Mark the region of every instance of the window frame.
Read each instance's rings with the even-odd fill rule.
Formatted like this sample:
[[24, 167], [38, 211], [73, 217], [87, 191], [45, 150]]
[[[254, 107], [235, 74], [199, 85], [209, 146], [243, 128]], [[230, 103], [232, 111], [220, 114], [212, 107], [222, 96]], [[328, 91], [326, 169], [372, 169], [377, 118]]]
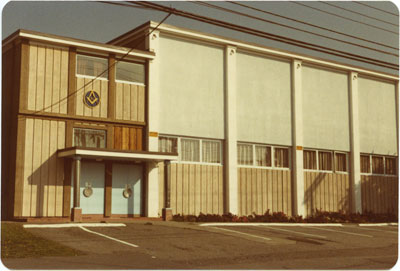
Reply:
[[[115, 65], [114, 74], [115, 72], [115, 82], [118, 83], [129, 84], [141, 86], [146, 86], [146, 64], [144, 63], [128, 60], [125, 60], [117, 59], [114, 61], [116, 62]], [[144, 69], [144, 75], [143, 73], [144, 79], [144, 83], [130, 81], [122, 80], [118, 80], [117, 77], [117, 65], [119, 62], [123, 62], [135, 64], [139, 65], [143, 65]]]
[[[348, 152], [338, 151], [334, 151], [334, 155], [333, 160], [334, 168], [333, 168], [335, 173], [346, 174], [348, 174], [350, 171], [349, 165], [350, 167], [349, 160], [349, 156]], [[346, 171], [341, 171], [336, 169], [336, 154], [343, 154], [345, 155], [346, 163]]]
[[[314, 151], [316, 155], [316, 169], [308, 169], [304, 168], [304, 162], [303, 165], [303, 171], [314, 172], [337, 173], [338, 174], [348, 174], [350, 173], [349, 154], [348, 152], [320, 149], [304, 148], [303, 150], [303, 154], [304, 156], [304, 151]], [[321, 170], [319, 166], [319, 153], [321, 152], [327, 152], [331, 153], [332, 161], [331, 159], [332, 166], [332, 170]], [[346, 156], [346, 171], [340, 171], [336, 170], [336, 153], [343, 154], [347, 155]]]
[[95, 55], [79, 52], [77, 52], [76, 55], [75, 72], [75, 76], [79, 78], [85, 78], [94, 79], [98, 80], [109, 81], [108, 75], [108, 71], [105, 73], [107, 77], [98, 77], [90, 75], [80, 74], [78, 72], [78, 58], [79, 56], [83, 56], [91, 58], [106, 60], [107, 64], [106, 65], [106, 69], [109, 69], [110, 64], [109, 59], [108, 57], [103, 56]]
[[[360, 170], [360, 174], [362, 175], [371, 176], [389, 176], [393, 177], [398, 176], [398, 156], [387, 155], [371, 154], [364, 153], [360, 153], [360, 155], [367, 156], [369, 157], [369, 161], [370, 171], [369, 173], [365, 173]], [[372, 158], [374, 157], [383, 158], [383, 173], [373, 173], [372, 168], [373, 170], [372, 163]], [[396, 171], [397, 172], [393, 175], [394, 174], [389, 174], [387, 173], [386, 164], [386, 158], [395, 159]], [[361, 163], [361, 157], [360, 159], [360, 165]], [[361, 164], [360, 167], [361, 169]]]

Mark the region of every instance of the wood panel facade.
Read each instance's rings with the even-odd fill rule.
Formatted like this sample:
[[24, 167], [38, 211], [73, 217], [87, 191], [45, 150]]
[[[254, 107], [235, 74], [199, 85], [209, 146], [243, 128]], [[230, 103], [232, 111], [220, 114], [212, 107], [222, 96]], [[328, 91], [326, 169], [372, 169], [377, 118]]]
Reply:
[[115, 93], [116, 99], [115, 116], [117, 120], [127, 120], [139, 122], [145, 122], [145, 87], [142, 85], [131, 84], [118, 82], [117, 81]]
[[398, 214], [398, 176], [383, 176], [361, 175], [361, 182], [362, 204], [362, 208], [363, 212], [384, 213], [389, 213]]
[[307, 215], [312, 215], [317, 210], [333, 212], [343, 211], [349, 213], [351, 204], [350, 181], [349, 174], [316, 172], [304, 171], [304, 187], [306, 210]]
[[143, 150], [143, 128], [133, 127], [120, 127], [116, 126], [114, 127], [113, 128], [113, 136], [114, 140], [113, 147], [114, 149], [125, 150], [137, 151], [138, 150]]
[[288, 215], [292, 215], [292, 201], [291, 172], [290, 170], [280, 170], [268, 169], [254, 168], [238, 167], [238, 184], [239, 190], [238, 194], [239, 204], [238, 210], [239, 215], [250, 215], [254, 213], [261, 215], [265, 213], [268, 209], [271, 212], [282, 212]]
[[[95, 80], [91, 79], [93, 78], [78, 77], [77, 76], [76, 81], [76, 115], [81, 116], [93, 117], [102, 118], [107, 118], [108, 114], [108, 81], [99, 79]], [[92, 108], [85, 105], [84, 100], [84, 96], [86, 92], [92, 90], [98, 93], [100, 97], [100, 104]]]

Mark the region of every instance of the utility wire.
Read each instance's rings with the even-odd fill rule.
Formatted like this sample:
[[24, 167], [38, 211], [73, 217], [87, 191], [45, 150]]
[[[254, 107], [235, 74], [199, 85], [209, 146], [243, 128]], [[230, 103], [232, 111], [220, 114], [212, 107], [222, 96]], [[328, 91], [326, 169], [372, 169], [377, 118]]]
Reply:
[[185, 11], [179, 10], [150, 2], [142, 1], [138, 1], [133, 3], [149, 7], [152, 7], [156, 10], [172, 13], [176, 15], [211, 24], [234, 30], [253, 35], [265, 38], [308, 49], [346, 58], [371, 64], [396, 70], [398, 69], [398, 64], [391, 63], [354, 54], [330, 48], [297, 40], [277, 35], [264, 32], [259, 30], [246, 27], [230, 23], [212, 18], [192, 13]]
[[295, 19], [281, 15], [267, 11], [261, 9], [246, 5], [241, 2], [239, 2], [227, 1], [227, 2], [250, 9], [258, 11], [267, 14], [282, 18], [313, 27], [327, 31], [331, 32], [332, 33], [338, 34], [352, 38], [378, 45], [384, 47], [396, 50], [399, 50], [399, 48], [394, 47], [381, 43], [369, 40], [359, 37], [348, 34], [330, 29], [306, 22]]
[[114, 1], [95, 1], [97, 2], [106, 4], [110, 4], [114, 5], [123, 6], [135, 7], [139, 9], [149, 10], [153, 10], [150, 8], [141, 6], [126, 4]]
[[248, 17], [257, 20], [277, 25], [283, 27], [299, 31], [313, 35], [340, 42], [354, 46], [370, 50], [384, 54], [396, 56], [398, 57], [399, 55], [394, 53], [390, 53], [386, 51], [381, 50], [370, 47], [355, 43], [339, 39], [324, 35], [305, 30], [279, 23], [264, 19], [259, 17], [244, 13], [229, 9], [214, 5], [206, 2], [198, 1], [194, 1], [189, 2], [192, 3], [209, 7], [238, 15]]
[[399, 35], [399, 33], [397, 32], [392, 31], [379, 27], [369, 24], [359, 21], [352, 19], [333, 13], [317, 8], [309, 6], [299, 2], [293, 1], [288, 1], [291, 3], [299, 5], [315, 10], [319, 11], [323, 13], [329, 14], [333, 16], [334, 16], [347, 20], [361, 24], [374, 28], [387, 32]]
[[[114, 63], [112, 65], [108, 65], [107, 69], [106, 69], [81, 87], [75, 91], [69, 94], [65, 97], [54, 103], [40, 110], [38, 110], [32, 113], [33, 114], [38, 114], [44, 111], [45, 110], [50, 108], [56, 105], [61, 103], [61, 102], [66, 100], [71, 97], [90, 84], [91, 84], [97, 79], [110, 70], [110, 68], [114, 66], [125, 58], [138, 46], [143, 42], [144, 42], [144, 38], [141, 40], [140, 40], [132, 46], [130, 50], [120, 58], [116, 59]], [[172, 13], [168, 13], [160, 23], [153, 29], [144, 36], [145, 39], [146, 37], [151, 35], [155, 30], [159, 28], [160, 25], [166, 21], [168, 17], [169, 17], [173, 14]], [[103, 3], [105, 3], [109, 4], [109, 2], [104, 2], [103, 0]], [[134, 7], [136, 6], [129, 5], [127, 6]]]
[[345, 10], [345, 11], [353, 13], [368, 18], [375, 20], [398, 27], [399, 26], [398, 24], [394, 24], [390, 22], [383, 20], [370, 16], [345, 8], [335, 5], [329, 2], [321, 1], [319, 2], [333, 7], [334, 7], [338, 9]]
[[358, 4], [361, 5], [366, 6], [372, 9], [378, 10], [385, 13], [393, 15], [398, 17], [399, 15], [385, 10], [375, 7], [371, 6], [367, 4], [366, 5], [364, 0], [364, 2], [357, 1], [353, 1], [353, 2]]

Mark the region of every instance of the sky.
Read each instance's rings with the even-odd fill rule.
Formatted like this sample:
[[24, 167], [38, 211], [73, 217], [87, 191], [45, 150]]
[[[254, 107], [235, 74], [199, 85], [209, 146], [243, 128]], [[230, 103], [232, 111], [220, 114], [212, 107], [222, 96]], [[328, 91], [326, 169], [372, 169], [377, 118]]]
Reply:
[[[18, 29], [25, 29], [75, 38], [100, 42], [106, 42], [150, 20], [155, 21], [161, 21], [167, 14], [156, 11], [112, 5], [93, 1], [84, 2], [62, 1], [11, 1], [3, 2], [2, 17], [2, 38], [4, 39]], [[242, 3], [263, 10], [326, 28], [397, 48], [399, 47], [399, 18], [398, 3], [386, 1], [372, 2], [365, 2], [373, 8], [354, 2], [304, 2], [294, 3], [287, 1], [247, 1]], [[182, 1], [176, 2], [160, 1], [159, 4], [195, 13], [270, 33], [295, 39], [367, 57], [398, 64], [399, 57], [332, 40], [263, 21], [266, 20], [358, 44], [394, 54], [399, 54], [398, 50], [388, 48], [368, 42], [355, 39], [261, 12], [242, 7], [226, 2], [207, 2], [218, 6], [248, 14], [258, 19], [250, 18], [204, 6], [191, 2]], [[395, 70], [331, 55], [239, 32], [193, 20], [171, 15], [165, 23], [172, 25], [241, 40], [283, 50], [304, 54], [393, 74], [398, 74], [398, 70]], [[331, 13], [324, 13], [319, 10]]]

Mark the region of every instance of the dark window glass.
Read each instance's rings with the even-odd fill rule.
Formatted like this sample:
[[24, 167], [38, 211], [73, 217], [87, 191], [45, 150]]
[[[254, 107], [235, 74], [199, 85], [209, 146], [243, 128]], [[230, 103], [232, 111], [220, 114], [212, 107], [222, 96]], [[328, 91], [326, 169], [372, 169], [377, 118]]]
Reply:
[[346, 154], [342, 153], [335, 153], [335, 170], [338, 171], [346, 172], [347, 171], [347, 167]]
[[303, 165], [304, 169], [317, 169], [316, 156], [316, 151], [304, 150], [303, 153]]
[[98, 148], [106, 148], [106, 131], [104, 130], [87, 129], [81, 128], [74, 128], [73, 131], [74, 136], [73, 139], [73, 146], [83, 147]]
[[372, 156], [372, 173], [377, 174], [384, 174], [384, 168], [383, 157], [377, 156]]
[[274, 151], [275, 155], [274, 156], [274, 166], [277, 167], [281, 167], [288, 168], [289, 166], [289, 154], [288, 156], [289, 150], [286, 148], [276, 148], [275, 146]]
[[391, 175], [395, 175], [397, 174], [396, 159], [397, 158], [393, 158], [387, 157], [385, 158], [386, 174]]
[[360, 167], [361, 173], [370, 173], [370, 159], [369, 155], [361, 155], [360, 158]]

